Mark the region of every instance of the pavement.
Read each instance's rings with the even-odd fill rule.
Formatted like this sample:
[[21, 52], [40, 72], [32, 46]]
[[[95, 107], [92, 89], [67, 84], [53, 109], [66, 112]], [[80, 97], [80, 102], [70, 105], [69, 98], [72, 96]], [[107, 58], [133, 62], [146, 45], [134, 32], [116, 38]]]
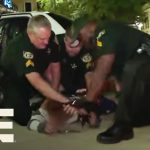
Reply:
[[[96, 138], [97, 134], [107, 129], [113, 122], [114, 114], [109, 114], [111, 115], [102, 116], [102, 121], [99, 128], [97, 129], [92, 129], [87, 126], [87, 125], [83, 128], [81, 128], [80, 124], [75, 124], [76, 129], [81, 131], [80, 132], [72, 133], [60, 133], [51, 135], [51, 136], [40, 133], [34, 132], [35, 131], [30, 131], [25, 127], [19, 126], [18, 124], [14, 123], [13, 124], [14, 126], [12, 130], [0, 129], [0, 134], [12, 133], [14, 134], [15, 142], [13, 143], [0, 143], [0, 149], [3, 150], [28, 150], [32, 149], [37, 150], [85, 150], [134, 150], [132, 149], [141, 150], [149, 150], [150, 148], [150, 126], [143, 127], [139, 128], [134, 128], [134, 138], [130, 140], [121, 141], [120, 143], [116, 144], [101, 144], [96, 141]], [[0, 121], [6, 121], [9, 119], [0, 119]]]

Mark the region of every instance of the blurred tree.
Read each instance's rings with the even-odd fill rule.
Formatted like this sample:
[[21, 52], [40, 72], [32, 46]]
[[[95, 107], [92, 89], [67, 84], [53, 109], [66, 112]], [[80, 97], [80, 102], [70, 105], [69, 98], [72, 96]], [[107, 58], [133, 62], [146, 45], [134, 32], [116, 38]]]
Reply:
[[55, 9], [55, 13], [56, 12], [63, 15], [67, 16], [72, 19], [73, 19], [80, 16], [84, 11], [85, 13], [85, 8], [79, 0], [63, 0], [63, 2], [61, 3], [57, 3], [57, 5]]
[[126, 22], [131, 23], [138, 19], [141, 19], [142, 14], [143, 16], [143, 12], [142, 8], [145, 3], [149, 2], [149, 0], [62, 0], [62, 2], [58, 2], [58, 0], [38, 0], [36, 1], [40, 2], [40, 7], [42, 10], [46, 10], [58, 13], [69, 17], [70, 18], [75, 18], [79, 16], [84, 13], [86, 13], [95, 18], [101, 19], [118, 20]]
[[138, 20], [142, 19], [143, 13], [144, 15], [143, 6], [144, 4], [149, 2], [149, 0], [108, 0], [99, 0], [97, 1], [85, 0], [86, 2], [86, 9], [91, 16], [93, 15], [97, 18], [104, 18], [112, 20], [118, 20], [130, 23], [132, 23], [136, 20], [138, 19]]
[[82, 15], [83, 10], [85, 13], [85, 10], [82, 4], [79, 0], [63, 0], [60, 2], [57, 1], [59, 0], [37, 0], [38, 4], [39, 10], [42, 10], [54, 12], [60, 14], [61, 14], [68, 17], [69, 18], [73, 19], [80, 16], [81, 13]]

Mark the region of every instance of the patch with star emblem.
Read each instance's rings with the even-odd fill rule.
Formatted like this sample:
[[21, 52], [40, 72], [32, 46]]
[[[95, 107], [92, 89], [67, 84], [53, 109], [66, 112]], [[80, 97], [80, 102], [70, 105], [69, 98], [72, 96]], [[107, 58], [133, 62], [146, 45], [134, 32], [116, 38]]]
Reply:
[[23, 57], [26, 59], [33, 59], [34, 57], [34, 56], [31, 52], [25, 51], [23, 51]]
[[82, 57], [82, 61], [86, 63], [93, 61], [92, 60], [92, 56], [88, 53], [86, 54]]
[[72, 64], [70, 64], [72, 69], [76, 69], [77, 67], [78, 66], [74, 63]]

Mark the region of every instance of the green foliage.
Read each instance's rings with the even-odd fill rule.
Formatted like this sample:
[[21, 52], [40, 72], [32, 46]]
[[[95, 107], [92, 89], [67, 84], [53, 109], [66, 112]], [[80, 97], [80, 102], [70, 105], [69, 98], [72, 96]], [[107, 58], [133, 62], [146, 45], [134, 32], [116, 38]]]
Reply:
[[119, 20], [130, 23], [135, 22], [133, 21], [137, 20], [137, 15], [139, 20], [143, 14], [143, 12], [142, 8], [145, 3], [149, 2], [149, 0], [62, 0], [62, 2], [61, 3], [57, 3], [56, 0], [37, 0], [42, 4], [40, 5], [42, 10], [46, 10], [58, 13], [66, 16], [73, 19], [79, 16], [84, 13], [86, 13], [95, 18], [100, 19]]
[[[89, 0], [86, 0], [86, 10], [88, 10], [88, 12], [92, 17], [93, 15], [97, 18], [104, 18], [112, 20], [119, 20], [130, 23], [136, 20], [137, 18], [137, 16], [141, 16], [143, 15], [143, 11], [142, 8], [145, 3], [150, 1], [148, 0], [97, 0], [93, 1]], [[138, 18], [139, 20], [139, 17]]]
[[68, 17], [69, 18], [73, 19], [80, 16], [84, 11], [85, 13], [85, 10], [82, 4], [82, 3], [79, 2], [79, 0], [63, 0], [63, 2], [57, 3], [57, 1], [55, 0], [37, 0], [38, 3], [39, 1], [40, 6], [40, 10], [42, 10], [54, 12], [60, 14], [61, 14]]
[[81, 3], [80, 4], [78, 0], [64, 0], [63, 3], [58, 3], [56, 8], [55, 11], [56, 12], [60, 14], [62, 14], [69, 17], [69, 18], [73, 18], [72, 19], [77, 17], [81, 15], [82, 13], [83, 11], [84, 13], [84, 8]]

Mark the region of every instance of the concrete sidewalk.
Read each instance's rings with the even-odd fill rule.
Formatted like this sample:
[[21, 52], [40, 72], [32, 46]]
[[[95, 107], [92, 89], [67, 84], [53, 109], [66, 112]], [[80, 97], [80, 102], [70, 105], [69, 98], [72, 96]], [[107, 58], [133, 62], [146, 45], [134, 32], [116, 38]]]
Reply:
[[90, 129], [86, 127], [79, 133], [56, 134], [51, 136], [50, 136], [30, 131], [25, 127], [22, 127], [14, 123], [14, 129], [10, 131], [11, 130], [0, 130], [0, 134], [7, 133], [14, 133], [15, 135], [15, 143], [8, 144], [0, 143], [0, 149], [3, 150], [28, 150], [32, 149], [37, 150], [100, 150], [98, 149], [105, 150], [134, 150], [132, 149], [141, 150], [149, 150], [150, 148], [150, 126], [139, 128], [134, 128], [135, 137], [131, 140], [125, 141], [123, 141], [117, 144], [111, 144], [107, 145], [98, 143], [96, 141], [96, 137], [98, 133], [103, 131], [111, 125], [113, 121], [113, 115], [107, 115], [109, 116], [104, 116], [100, 126], [99, 129]]

